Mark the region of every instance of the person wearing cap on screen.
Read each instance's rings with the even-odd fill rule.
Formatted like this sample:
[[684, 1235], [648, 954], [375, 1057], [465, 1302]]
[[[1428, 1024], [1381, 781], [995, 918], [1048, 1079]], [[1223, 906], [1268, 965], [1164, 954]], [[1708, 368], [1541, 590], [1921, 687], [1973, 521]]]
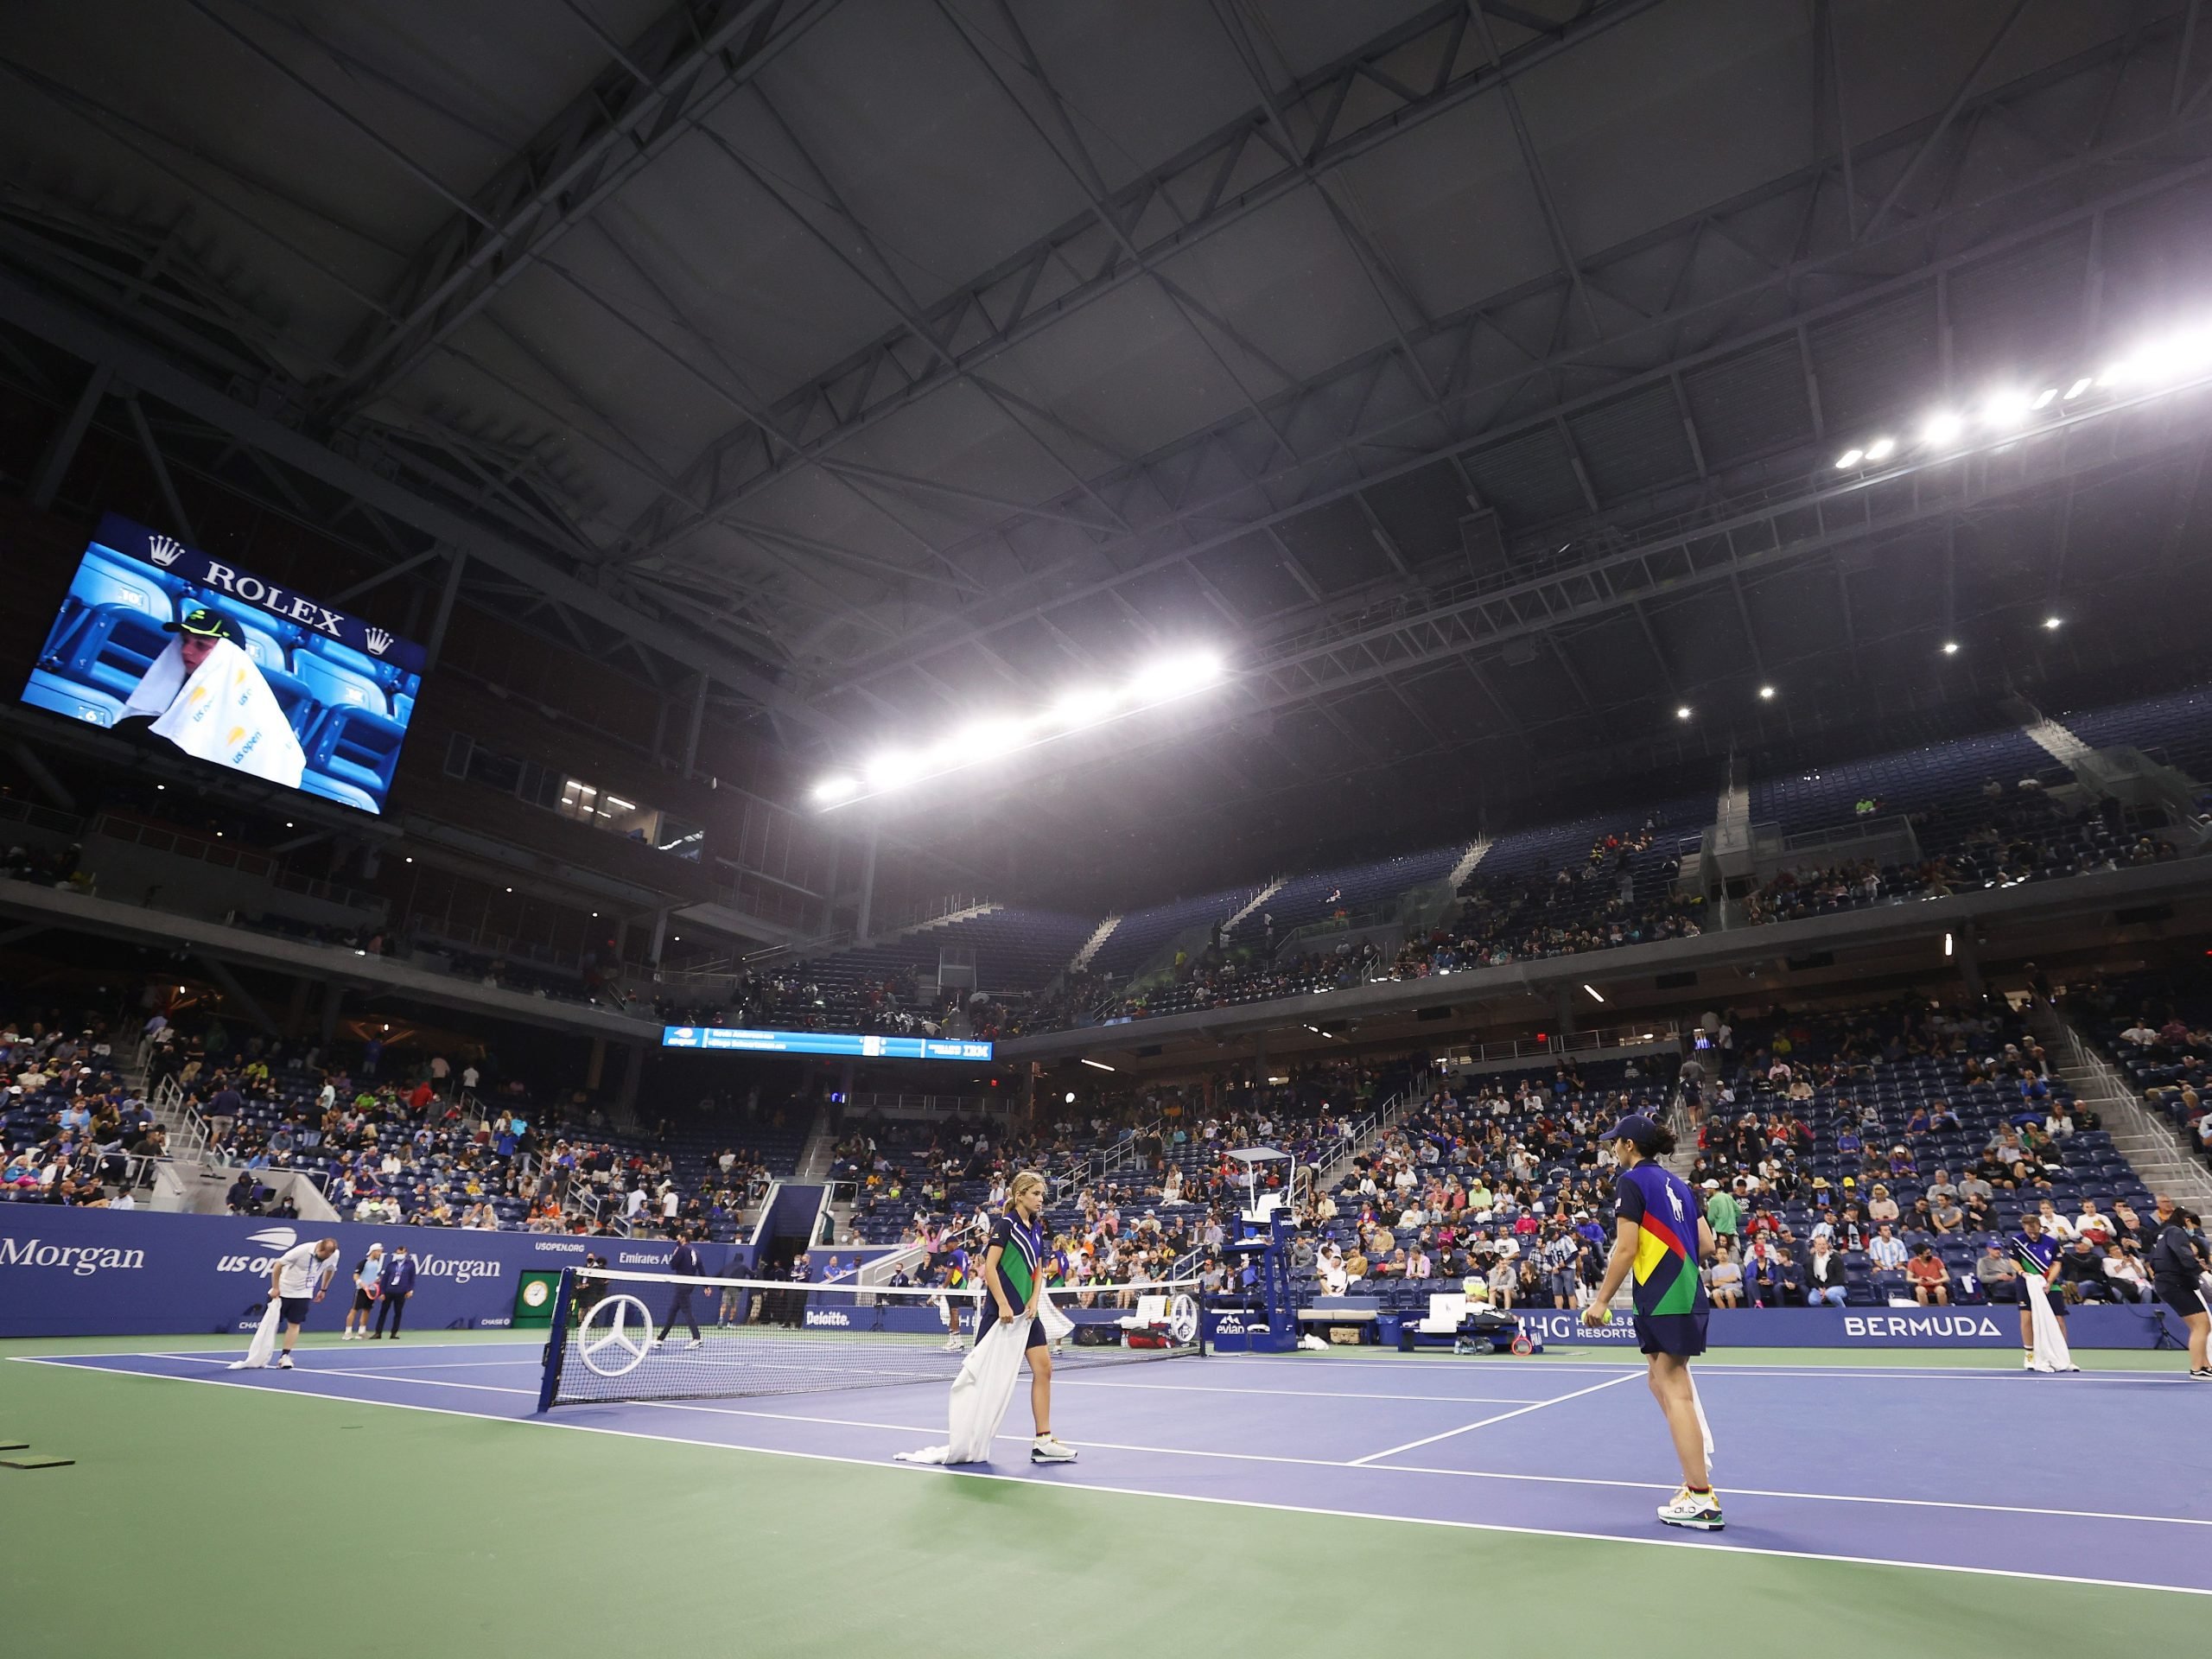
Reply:
[[282, 708], [252, 657], [236, 641], [232, 626], [214, 610], [194, 606], [162, 628], [175, 638], [151, 664], [118, 714], [118, 720], [150, 719], [152, 733], [199, 758], [294, 788], [300, 787], [306, 758]]
[[1616, 1183], [1616, 1236], [1602, 1281], [1581, 1316], [1585, 1324], [1599, 1327], [1611, 1322], [1610, 1303], [1625, 1279], [1633, 1274], [1636, 1332], [1647, 1359], [1649, 1387], [1662, 1409], [1683, 1474], [1683, 1485], [1656, 1515], [1667, 1525], [1718, 1531], [1724, 1524], [1721, 1504], [1709, 1481], [1710, 1438], [1688, 1363], [1705, 1351], [1710, 1303], [1698, 1264], [1715, 1253], [1713, 1234], [1688, 1183], [1655, 1161], [1675, 1146], [1673, 1134], [1645, 1116], [1631, 1114], [1605, 1134], [1622, 1171]]

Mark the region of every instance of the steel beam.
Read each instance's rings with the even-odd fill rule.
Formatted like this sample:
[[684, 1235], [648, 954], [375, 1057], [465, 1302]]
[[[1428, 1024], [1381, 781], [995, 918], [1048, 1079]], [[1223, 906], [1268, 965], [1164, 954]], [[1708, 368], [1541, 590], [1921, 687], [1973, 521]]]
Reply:
[[[2188, 161], [2174, 160], [2174, 131], [2164, 129], [2069, 157], [2036, 175], [2018, 177], [2005, 190], [2038, 199], [2084, 176], [2109, 180], [2125, 156], [2158, 156], [2166, 170], [2149, 177], [2139, 174], [2035, 220], [1988, 232], [2005, 219], [1988, 196], [1949, 206], [1891, 228], [1862, 247], [1840, 244], [1713, 291], [1698, 292], [1607, 342], [1605, 384], [1522, 420], [1477, 420], [1440, 442], [1407, 442], [1433, 411], [1394, 412], [1326, 449], [1308, 451], [1302, 467], [1274, 469], [1200, 500], [1181, 502], [1166, 520], [1143, 525], [1136, 540], [1150, 548], [1144, 557], [1117, 559], [1110, 575], [1068, 583], [1076, 557], [1048, 562], [1032, 573], [1029, 583], [1059, 582], [1050, 601], [1014, 608], [922, 640], [900, 658], [866, 666], [842, 683], [893, 671], [916, 656], [968, 645], [999, 629], [1032, 621], [1047, 609], [1086, 600], [1390, 478], [1462, 455], [1478, 437], [1499, 442], [1585, 408], [1942, 277], [1945, 273], [2085, 224], [2095, 227], [2115, 208], [2212, 177], [2212, 147], [2200, 124], [2190, 124]], [[1687, 353], [1673, 344], [1683, 327], [1712, 316], [1753, 311], [1777, 289], [1788, 294], [1812, 280], [1853, 284], [1850, 293]], [[1446, 403], [1510, 407], [1510, 394], [1538, 373], [1591, 368], [1586, 350], [1577, 346], [1512, 365], [1491, 380], [1455, 387]], [[1866, 275], [1866, 246], [1940, 242], [1950, 213], [1974, 216], [1977, 239], [1891, 275]], [[1132, 499], [1149, 489], [1172, 501], [1178, 493], [1156, 473], [1198, 446], [1217, 444], [1232, 427], [1212, 429], [1135, 464], [1125, 474]], [[1437, 328], [1462, 338], [1487, 327], [1490, 315], [1545, 289], [1549, 279], [1440, 321]], [[1670, 242], [1692, 240], [1716, 217], [1707, 210], [1605, 256], [1627, 261]], [[1745, 198], [1727, 210], [1756, 213], [1779, 194], [1816, 188], [1822, 171], [1817, 167]], [[1321, 396], [1369, 365], [1365, 359], [1318, 378], [1284, 400]], [[1270, 502], [1296, 498], [1222, 529], [1213, 528], [1263, 493]], [[1657, 360], [1649, 368], [1624, 367], [1622, 360], [1640, 341]], [[1084, 560], [1117, 551], [1121, 538], [1109, 537], [1084, 550]], [[2003, 92], [2031, 97], [2046, 82]]]
[[322, 397], [326, 411], [362, 407], [383, 394], [554, 244], [626, 184], [685, 130], [684, 117], [701, 117], [720, 105], [827, 13], [836, 0], [681, 0], [637, 38], [482, 188], [417, 249], [386, 302], [390, 318], [373, 320], [351, 344], [343, 371]]

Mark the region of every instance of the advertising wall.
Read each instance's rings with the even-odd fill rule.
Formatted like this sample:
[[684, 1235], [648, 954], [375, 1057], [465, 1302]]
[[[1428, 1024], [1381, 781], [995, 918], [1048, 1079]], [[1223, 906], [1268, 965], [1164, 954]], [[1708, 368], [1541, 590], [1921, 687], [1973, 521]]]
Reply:
[[[293, 1243], [329, 1236], [340, 1239], [339, 1278], [307, 1323], [308, 1331], [339, 1329], [351, 1301], [351, 1274], [372, 1243], [405, 1243], [417, 1262], [417, 1286], [404, 1318], [411, 1330], [508, 1328], [512, 1323], [525, 1273], [583, 1265], [587, 1251], [604, 1256], [612, 1268], [663, 1269], [673, 1246], [669, 1242], [145, 1212], [122, 1213], [26, 1204], [0, 1205], [0, 1337], [234, 1332], [251, 1330], [265, 1302], [271, 1260]], [[751, 1253], [743, 1247], [707, 1243], [699, 1246], [709, 1274], [730, 1274]]]

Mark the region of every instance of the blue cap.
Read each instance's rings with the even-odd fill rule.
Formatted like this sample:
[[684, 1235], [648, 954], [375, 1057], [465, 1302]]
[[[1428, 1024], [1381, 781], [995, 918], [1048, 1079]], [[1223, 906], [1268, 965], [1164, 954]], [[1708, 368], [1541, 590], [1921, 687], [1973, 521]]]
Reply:
[[1658, 1126], [1649, 1117], [1640, 1114], [1632, 1114], [1623, 1118], [1601, 1138], [1607, 1141], [1627, 1140], [1636, 1144], [1640, 1151], [1648, 1154], [1651, 1147], [1656, 1144], [1659, 1135]]

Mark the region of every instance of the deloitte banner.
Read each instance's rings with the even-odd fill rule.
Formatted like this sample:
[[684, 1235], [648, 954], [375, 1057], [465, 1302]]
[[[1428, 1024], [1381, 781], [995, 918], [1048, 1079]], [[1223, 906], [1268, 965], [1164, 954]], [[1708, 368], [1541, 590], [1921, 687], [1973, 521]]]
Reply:
[[[138, 1211], [123, 1212], [18, 1203], [0, 1205], [0, 1337], [250, 1332], [266, 1302], [271, 1260], [295, 1243], [331, 1236], [340, 1240], [337, 1277], [307, 1322], [308, 1331], [340, 1329], [353, 1297], [352, 1275], [372, 1243], [405, 1244], [417, 1262], [417, 1283], [404, 1317], [410, 1330], [502, 1328], [512, 1325], [524, 1273], [583, 1265], [587, 1251], [604, 1256], [612, 1268], [663, 1269], [674, 1246], [670, 1242]], [[700, 1246], [709, 1274], [728, 1274], [750, 1251], [712, 1243]]]

